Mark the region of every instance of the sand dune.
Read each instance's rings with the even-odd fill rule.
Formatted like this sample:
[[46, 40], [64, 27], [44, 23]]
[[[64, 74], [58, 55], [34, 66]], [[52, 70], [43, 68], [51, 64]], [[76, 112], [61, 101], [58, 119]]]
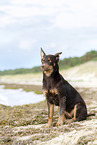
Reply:
[[[73, 67], [68, 69], [61, 70], [60, 72], [64, 77], [67, 80], [76, 87], [97, 87], [97, 61], [92, 61], [85, 63], [78, 66]], [[42, 73], [38, 73], [34, 74], [27, 74], [15, 75], [9, 76], [11, 75], [1, 76], [1, 82], [6, 83], [14, 83], [23, 84], [27, 84], [42, 85]]]

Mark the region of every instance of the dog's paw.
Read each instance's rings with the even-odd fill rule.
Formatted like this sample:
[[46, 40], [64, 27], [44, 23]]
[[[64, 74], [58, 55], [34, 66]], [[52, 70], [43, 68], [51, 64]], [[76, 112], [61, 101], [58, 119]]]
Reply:
[[62, 123], [64, 122], [59, 122], [59, 120], [56, 125], [56, 127], [58, 127], [64, 124]]
[[48, 128], [52, 126], [50, 123], [47, 123], [45, 126], [45, 128]]

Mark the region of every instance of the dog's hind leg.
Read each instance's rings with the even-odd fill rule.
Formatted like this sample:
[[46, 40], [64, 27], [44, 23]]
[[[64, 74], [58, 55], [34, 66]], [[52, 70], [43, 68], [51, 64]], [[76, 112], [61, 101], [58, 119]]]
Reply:
[[86, 119], [87, 115], [87, 109], [85, 105], [86, 104], [80, 103], [79, 103], [75, 105], [73, 110], [72, 110], [70, 114], [73, 116], [72, 120], [75, 121], [81, 121]]
[[76, 116], [76, 120], [79, 121], [86, 120], [87, 116], [87, 110], [86, 105], [82, 103], [78, 103], [77, 107]]
[[54, 108], [54, 104], [52, 104], [48, 102], [48, 122], [46, 126], [49, 127], [51, 126], [53, 118]]
[[76, 119], [77, 115], [76, 117], [77, 111], [77, 105], [75, 105], [73, 110], [70, 114], [74, 116], [72, 119], [74, 121], [78, 120]]

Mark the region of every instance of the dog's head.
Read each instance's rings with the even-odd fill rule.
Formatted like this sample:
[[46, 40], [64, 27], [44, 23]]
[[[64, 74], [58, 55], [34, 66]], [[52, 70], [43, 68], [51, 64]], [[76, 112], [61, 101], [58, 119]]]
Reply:
[[44, 51], [43, 51], [41, 47], [41, 61], [42, 63], [41, 68], [44, 72], [47, 77], [48, 77], [56, 71], [58, 70], [58, 69], [59, 55], [63, 52], [57, 53], [54, 55], [46, 55]]

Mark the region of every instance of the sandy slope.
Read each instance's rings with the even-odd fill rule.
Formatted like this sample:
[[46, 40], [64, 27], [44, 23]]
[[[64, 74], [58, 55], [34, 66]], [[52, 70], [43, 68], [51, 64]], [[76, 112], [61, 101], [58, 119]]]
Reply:
[[63, 72], [61, 73], [69, 79], [74, 80], [78, 80], [82, 81], [80, 80], [89, 81], [95, 81], [95, 78], [97, 81], [97, 61], [91, 61], [86, 63], [85, 63], [78, 66], [73, 67], [69, 69], [61, 71]]
[[[69, 69], [63, 70], [60, 71], [60, 72], [64, 77], [67, 80], [73, 84], [75, 85], [73, 86], [84, 87], [97, 87], [97, 61], [92, 61], [85, 63], [78, 66], [73, 67]], [[34, 74], [30, 74], [18, 75], [8, 76], [10, 75], [6, 76], [1, 76], [1, 82], [10, 83], [14, 83], [27, 84], [31, 84], [42, 85], [42, 73], [38, 73]]]

